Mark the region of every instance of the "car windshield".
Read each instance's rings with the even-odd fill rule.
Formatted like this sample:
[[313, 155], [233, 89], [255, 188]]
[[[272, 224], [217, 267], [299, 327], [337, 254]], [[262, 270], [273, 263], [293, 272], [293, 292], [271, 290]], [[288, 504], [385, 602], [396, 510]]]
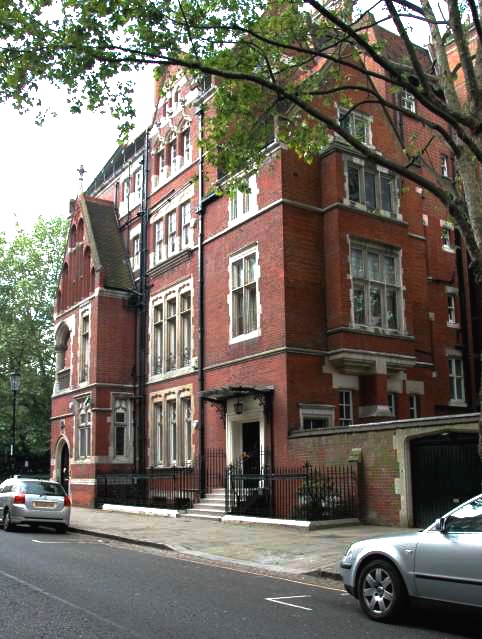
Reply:
[[20, 484], [20, 490], [27, 494], [44, 495], [60, 496], [64, 496], [65, 492], [60, 484], [36, 481], [27, 481]]

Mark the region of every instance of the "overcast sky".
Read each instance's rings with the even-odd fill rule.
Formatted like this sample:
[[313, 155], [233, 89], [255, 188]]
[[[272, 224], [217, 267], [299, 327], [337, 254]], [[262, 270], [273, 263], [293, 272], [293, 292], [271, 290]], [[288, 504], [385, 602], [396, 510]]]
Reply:
[[[41, 127], [35, 124], [35, 113], [20, 115], [8, 104], [0, 104], [0, 125], [2, 144], [0, 159], [1, 210], [0, 221], [0, 231], [5, 231], [11, 240], [16, 221], [23, 229], [30, 230], [40, 215], [47, 218], [59, 215], [67, 217], [69, 209], [69, 200], [77, 196], [80, 189], [78, 169], [82, 164], [87, 172], [84, 177], [84, 189], [88, 186], [117, 148], [117, 123], [109, 114], [89, 113], [74, 115], [69, 113], [64, 94], [47, 87], [48, 93], [44, 100], [58, 113], [58, 117], [49, 116]], [[139, 78], [135, 96], [137, 116], [137, 131], [141, 131], [150, 124], [153, 108], [153, 81], [150, 73], [144, 72]]]

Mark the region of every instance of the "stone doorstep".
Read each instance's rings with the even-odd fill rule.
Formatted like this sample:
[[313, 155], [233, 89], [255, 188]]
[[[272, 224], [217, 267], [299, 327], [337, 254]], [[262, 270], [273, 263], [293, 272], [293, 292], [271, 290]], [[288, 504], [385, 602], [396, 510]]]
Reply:
[[[305, 530], [316, 530], [326, 528], [331, 528], [356, 525], [360, 523], [359, 519], [355, 518], [349, 518], [336, 520], [314, 521], [288, 520], [232, 515], [225, 515], [217, 520], [227, 523], [254, 524], [277, 525], [304, 529]], [[183, 513], [177, 510], [116, 505], [108, 504], [104, 504], [101, 510], [109, 512], [119, 512], [129, 514], [138, 514], [150, 516], [169, 517], [175, 518], [180, 517]]]

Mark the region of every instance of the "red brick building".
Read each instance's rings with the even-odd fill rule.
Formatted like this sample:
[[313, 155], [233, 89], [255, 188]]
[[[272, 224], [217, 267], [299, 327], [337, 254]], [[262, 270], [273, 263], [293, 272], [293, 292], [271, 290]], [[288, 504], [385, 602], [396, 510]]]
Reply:
[[[212, 193], [215, 172], [201, 158], [197, 142], [203, 131], [203, 109], [215, 89], [208, 83], [195, 86], [180, 75], [159, 105], [154, 125], [129, 146], [118, 149], [88, 190], [72, 206], [71, 227], [56, 309], [57, 378], [52, 403], [52, 474], [67, 483], [77, 506], [95, 504], [97, 474], [191, 466], [201, 453], [220, 448], [229, 464], [252, 452], [276, 467], [296, 467], [305, 463], [345, 463], [353, 450], [362, 450], [361, 467], [369, 460], [380, 422], [410, 419], [410, 438], [450, 431], [474, 432], [476, 425], [453, 416], [478, 410], [480, 306], [471, 280], [462, 239], [438, 201], [419, 187], [362, 158], [336, 135], [309, 166], [275, 140], [266, 149], [266, 162], [257, 175], [245, 175], [251, 192], [220, 197]], [[381, 154], [398, 159], [403, 139], [412, 133], [413, 123], [402, 117], [394, 125], [381, 110], [370, 104], [345, 116], [342, 107], [333, 104], [342, 123]], [[387, 494], [379, 504], [368, 497], [372, 488], [366, 484], [362, 515], [366, 520], [393, 523], [414, 521], [409, 508], [403, 509], [404, 490], [397, 492], [397, 482], [411, 460], [398, 458], [386, 437], [380, 439], [380, 454], [386, 461], [372, 482], [387, 482]], [[432, 161], [446, 179], [453, 178], [449, 152], [435, 142], [431, 147]], [[389, 97], [407, 101], [407, 108], [424, 110], [406, 95]], [[371, 434], [349, 446], [353, 432]], [[442, 425], [423, 418], [451, 415]]]

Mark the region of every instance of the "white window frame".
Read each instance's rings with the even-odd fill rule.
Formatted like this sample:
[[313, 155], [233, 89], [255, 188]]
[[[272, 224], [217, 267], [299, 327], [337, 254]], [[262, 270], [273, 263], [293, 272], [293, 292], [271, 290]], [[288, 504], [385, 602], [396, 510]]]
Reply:
[[447, 293], [447, 301], [448, 319], [447, 321], [448, 325], [453, 326], [458, 324], [457, 320], [456, 297], [455, 293]]
[[132, 248], [133, 252], [132, 259], [132, 269], [135, 271], [140, 268], [140, 253], [141, 249], [140, 244], [140, 235], [135, 235], [132, 239]]
[[190, 467], [193, 461], [192, 434], [192, 415], [193, 399], [191, 391], [184, 388], [170, 389], [153, 397], [151, 414], [152, 418], [152, 428], [151, 432], [153, 445], [150, 452], [150, 462], [155, 467]]
[[[335, 410], [334, 406], [330, 405], [317, 404], [299, 403], [299, 423], [301, 431], [321, 431], [334, 426], [335, 420]], [[315, 425], [321, 420], [326, 422], [326, 425], [320, 426]]]
[[[186, 128], [182, 133], [183, 159], [183, 165], [186, 166], [192, 162], [192, 149], [191, 136], [191, 132], [190, 128]], [[187, 145], [186, 143], [187, 140]]]
[[[350, 243], [349, 253], [351, 286], [351, 323], [353, 327], [399, 334], [405, 331], [402, 272], [401, 263], [401, 251], [396, 248], [367, 242], [363, 240], [353, 239]], [[380, 325], [374, 322], [375, 317], [372, 313], [371, 294], [372, 289], [378, 289], [380, 293], [379, 301], [380, 305]], [[388, 296], [391, 292], [395, 294], [396, 326], [391, 326], [388, 314]], [[378, 257], [380, 280], [370, 273], [370, 255]], [[362, 251], [362, 274], [355, 273], [353, 256], [355, 251]], [[357, 291], [362, 292], [363, 304], [363, 321], [359, 321], [357, 317]], [[387, 267], [386, 258], [393, 260], [393, 282], [387, 279]]]
[[[367, 146], [372, 147], [372, 116], [369, 115], [356, 110], [347, 109], [342, 107], [338, 107], [338, 121], [342, 129], [346, 127], [343, 126], [345, 118], [348, 123], [346, 129], [352, 136]], [[357, 129], [361, 124], [363, 127], [364, 133], [363, 137], [358, 136], [359, 128]]]
[[164, 233], [165, 219], [161, 218], [155, 222], [154, 227], [154, 239], [155, 243], [154, 254], [154, 263], [156, 264], [162, 261], [163, 257], [164, 257], [165, 243]]
[[448, 155], [444, 154], [441, 154], [441, 173], [442, 177], [447, 178], [449, 177], [449, 159]]
[[454, 253], [454, 247], [452, 241], [452, 230], [453, 228], [451, 224], [444, 221], [441, 225], [441, 235], [442, 249], [448, 252]]
[[341, 389], [339, 392], [339, 408], [340, 416], [339, 423], [341, 427], [349, 426], [353, 424], [353, 398], [351, 390]]
[[[372, 165], [356, 157], [345, 156], [344, 161], [345, 189], [345, 204], [376, 214], [380, 214], [388, 218], [401, 220], [400, 209], [399, 184], [397, 176], [384, 168], [377, 165]], [[383, 181], [386, 179], [390, 186], [390, 192], [391, 210], [383, 207]], [[358, 193], [358, 199], [352, 198], [350, 193], [351, 175], [357, 173]], [[373, 192], [374, 206], [370, 204], [368, 195], [369, 191], [368, 186], [368, 176], [373, 176]]]
[[170, 257], [178, 252], [178, 247], [179, 243], [177, 233], [177, 210], [173, 209], [166, 214], [167, 233], [166, 242], [166, 256]]
[[[129, 397], [113, 396], [113, 403], [111, 423], [112, 427], [112, 457], [118, 461], [129, 461], [131, 457], [132, 421], [132, 401]], [[124, 446], [122, 454], [117, 452], [117, 428], [123, 428], [124, 432]], [[124, 413], [125, 419], [123, 422], [118, 421], [117, 417], [119, 413]]]
[[[151, 300], [150, 313], [150, 369], [152, 377], [167, 376], [175, 375], [193, 366], [193, 288], [191, 280], [182, 282], [176, 287], [165, 290]], [[190, 323], [189, 340], [189, 354], [186, 354], [185, 331], [186, 314], [188, 314]], [[188, 294], [191, 299], [189, 308], [182, 304]], [[156, 316], [156, 309], [162, 308], [162, 319]], [[175, 303], [175, 314], [168, 316], [169, 307], [173, 308]], [[172, 345], [174, 349], [173, 358], [170, 357]], [[173, 333], [175, 342], [171, 344]], [[158, 343], [158, 335], [160, 335], [160, 343]]]
[[397, 397], [397, 393], [393, 392], [388, 392], [387, 397], [387, 402], [389, 410], [391, 414], [394, 418], [397, 418], [397, 403], [398, 405]]
[[400, 101], [401, 107], [411, 112], [416, 113], [416, 101], [414, 96], [410, 92], [405, 89], [402, 89], [400, 95]]
[[[252, 339], [261, 335], [261, 314], [260, 289], [259, 285], [260, 279], [259, 254], [258, 247], [259, 246], [255, 245], [229, 257], [229, 292], [228, 296], [229, 318], [230, 327], [229, 325], [230, 344]], [[243, 300], [244, 298], [244, 290], [250, 285], [254, 284], [256, 296], [256, 328], [248, 332], [242, 332], [234, 335], [234, 314], [235, 306], [234, 302], [233, 275], [233, 268], [234, 264], [240, 261], [244, 261], [253, 254], [255, 257], [253, 270], [254, 280], [246, 284], [244, 280], [242, 285], [236, 288], [236, 292], [243, 288]], [[244, 314], [245, 304], [243, 304], [243, 316]], [[243, 276], [245, 271], [243, 262]]]
[[181, 242], [182, 248], [187, 248], [191, 246], [191, 204], [190, 199], [180, 204], [181, 228]]
[[135, 174], [135, 197], [136, 203], [137, 203], [141, 202], [142, 198], [142, 171], [140, 168]]
[[80, 316], [80, 333], [79, 338], [80, 342], [79, 375], [79, 382], [82, 383], [87, 382], [89, 378], [90, 348], [90, 316], [88, 311], [83, 311]]
[[453, 356], [448, 358], [449, 379], [450, 395], [450, 402], [455, 403], [465, 403], [466, 399], [465, 388], [465, 380], [464, 365], [462, 357], [455, 357]]
[[76, 459], [81, 460], [90, 459], [92, 451], [91, 445], [92, 431], [92, 415], [90, 403], [90, 395], [84, 398], [75, 402], [77, 406], [75, 419], [76, 427]]
[[228, 225], [230, 226], [238, 224], [247, 219], [254, 216], [258, 213], [258, 190], [256, 174], [251, 174], [247, 180], [248, 192], [237, 190], [232, 193], [231, 194], [228, 200]]
[[410, 419], [420, 418], [421, 416], [420, 396], [416, 393], [409, 393], [409, 415]]

